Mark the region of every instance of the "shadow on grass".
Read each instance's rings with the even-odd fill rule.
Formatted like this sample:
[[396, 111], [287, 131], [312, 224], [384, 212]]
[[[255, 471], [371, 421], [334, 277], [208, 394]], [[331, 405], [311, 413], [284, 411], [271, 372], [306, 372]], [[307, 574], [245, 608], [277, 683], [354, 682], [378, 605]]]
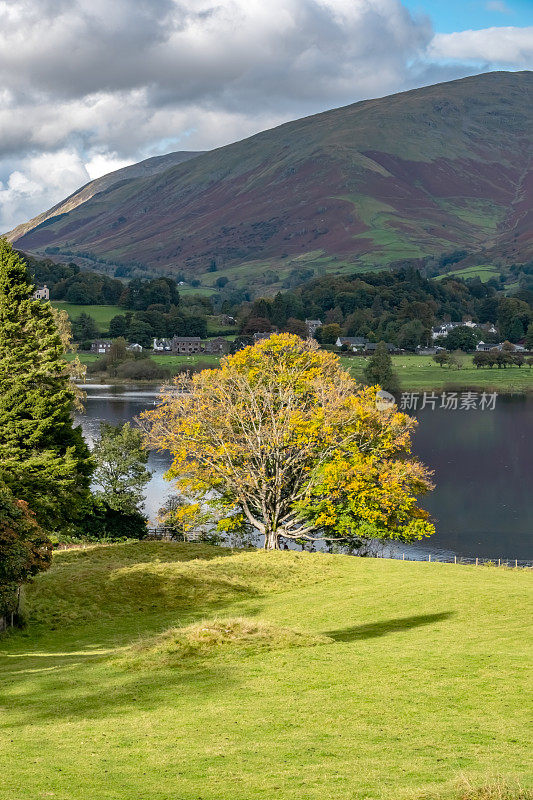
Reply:
[[413, 616], [388, 620], [324, 632], [325, 635], [338, 642], [350, 642], [358, 640], [370, 639], [427, 625], [450, 618], [454, 612], [442, 612], [433, 614]]

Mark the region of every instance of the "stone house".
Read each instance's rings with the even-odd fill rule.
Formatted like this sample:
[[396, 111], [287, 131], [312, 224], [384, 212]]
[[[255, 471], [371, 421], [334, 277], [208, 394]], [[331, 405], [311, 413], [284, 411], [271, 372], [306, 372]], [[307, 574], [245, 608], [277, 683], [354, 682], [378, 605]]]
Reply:
[[203, 350], [207, 354], [227, 354], [230, 350], [230, 342], [226, 339], [222, 337], [217, 337], [210, 340], [205, 341]]
[[173, 353], [180, 354], [184, 354], [188, 355], [202, 352], [202, 343], [201, 338], [197, 336], [189, 337], [182, 337], [174, 336], [171, 341], [171, 348]]

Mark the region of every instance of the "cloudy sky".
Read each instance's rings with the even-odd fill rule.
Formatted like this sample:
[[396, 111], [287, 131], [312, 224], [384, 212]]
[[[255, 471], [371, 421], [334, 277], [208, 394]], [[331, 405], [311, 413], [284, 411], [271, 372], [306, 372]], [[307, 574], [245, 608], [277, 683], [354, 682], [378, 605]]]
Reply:
[[287, 120], [364, 99], [492, 69], [533, 69], [533, 0], [111, 0], [0, 0], [0, 229], [4, 231], [53, 205], [90, 179], [143, 158], [176, 150], [207, 149], [234, 141]]

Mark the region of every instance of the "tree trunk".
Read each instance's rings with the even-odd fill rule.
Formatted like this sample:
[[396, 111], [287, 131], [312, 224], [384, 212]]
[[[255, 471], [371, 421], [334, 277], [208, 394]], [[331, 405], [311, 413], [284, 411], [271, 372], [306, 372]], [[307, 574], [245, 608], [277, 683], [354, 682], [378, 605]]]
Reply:
[[277, 532], [269, 530], [265, 531], [265, 535], [264, 550], [272, 550], [279, 549], [279, 536]]

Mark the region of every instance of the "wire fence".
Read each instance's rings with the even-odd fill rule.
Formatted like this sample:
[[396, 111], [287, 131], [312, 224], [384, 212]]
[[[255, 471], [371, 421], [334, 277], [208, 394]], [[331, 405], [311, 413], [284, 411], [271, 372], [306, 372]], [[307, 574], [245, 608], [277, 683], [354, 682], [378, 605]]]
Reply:
[[[463, 565], [486, 566], [493, 566], [511, 568], [533, 568], [533, 560], [505, 558], [473, 557], [465, 557], [452, 554], [437, 554], [418, 552], [407, 552], [387, 553], [382, 552], [366, 553], [364, 557], [369, 557], [408, 561], [426, 561], [430, 563], [445, 563]], [[172, 528], [158, 527], [156, 528], [148, 528], [148, 538], [165, 541], [198, 542], [202, 540], [201, 533], [190, 533], [186, 535], [177, 533]], [[229, 546], [228, 542], [220, 541], [215, 544], [225, 547]], [[358, 556], [357, 552], [350, 555]]]

